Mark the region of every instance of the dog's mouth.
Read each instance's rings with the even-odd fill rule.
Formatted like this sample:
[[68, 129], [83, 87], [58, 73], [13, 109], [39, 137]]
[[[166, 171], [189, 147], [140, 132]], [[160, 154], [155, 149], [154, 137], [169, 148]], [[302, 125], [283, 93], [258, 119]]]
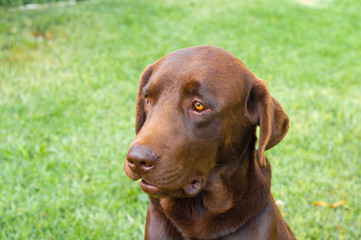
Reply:
[[194, 180], [178, 190], [169, 190], [171, 191], [164, 190], [155, 186], [143, 179], [142, 179], [140, 183], [142, 190], [151, 196], [160, 198], [168, 196], [175, 197], [193, 197], [197, 195], [201, 190], [203, 185], [201, 180]]
[[150, 184], [150, 183], [143, 179], [142, 179], [140, 183], [140, 185], [143, 191], [150, 195], [155, 196], [159, 196], [159, 197], [164, 195], [164, 192], [159, 188], [155, 186]]

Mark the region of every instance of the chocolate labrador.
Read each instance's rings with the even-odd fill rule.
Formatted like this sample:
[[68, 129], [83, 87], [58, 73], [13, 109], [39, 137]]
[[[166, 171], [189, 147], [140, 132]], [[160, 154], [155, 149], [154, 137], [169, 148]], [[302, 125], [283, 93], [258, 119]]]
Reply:
[[[232, 54], [220, 48], [212, 46], [199, 46], [179, 50], [160, 59], [146, 68], [141, 77], [136, 105], [136, 137], [130, 147], [125, 164], [126, 174], [133, 180], [142, 179], [139, 186], [151, 197], [147, 215], [145, 236], [145, 240], [213, 239], [254, 239], [295, 239], [294, 235], [282, 217], [270, 192], [271, 180], [271, 169], [269, 161], [265, 156], [265, 151], [280, 142], [288, 131], [289, 119], [282, 107], [269, 93], [266, 83], [249, 71], [245, 65]], [[257, 124], [260, 128], [259, 135], [258, 150], [255, 149]]]

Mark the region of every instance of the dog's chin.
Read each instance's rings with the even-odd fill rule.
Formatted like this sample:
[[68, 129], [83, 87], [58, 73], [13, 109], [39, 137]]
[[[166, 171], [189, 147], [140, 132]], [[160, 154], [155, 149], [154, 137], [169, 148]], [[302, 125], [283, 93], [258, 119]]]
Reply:
[[170, 197], [178, 198], [193, 197], [197, 196], [199, 194], [203, 187], [203, 181], [199, 180], [194, 180], [181, 188], [176, 190], [169, 190], [161, 188], [159, 188], [155, 186], [143, 179], [140, 183], [140, 185], [143, 191], [149, 195], [149, 196], [157, 198]]

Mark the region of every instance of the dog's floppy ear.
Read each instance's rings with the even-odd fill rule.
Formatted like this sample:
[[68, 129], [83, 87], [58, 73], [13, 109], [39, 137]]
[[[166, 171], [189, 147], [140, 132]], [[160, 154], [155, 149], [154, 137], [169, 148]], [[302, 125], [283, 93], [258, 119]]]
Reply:
[[139, 84], [138, 95], [136, 101], [136, 116], [135, 131], [137, 135], [138, 133], [142, 127], [146, 119], [146, 117], [144, 109], [144, 102], [143, 89], [144, 87], [148, 82], [153, 72], [157, 62], [147, 66], [145, 70], [143, 72], [140, 79]]
[[255, 77], [251, 84], [249, 95], [246, 104], [246, 114], [252, 124], [259, 125], [260, 129], [259, 137], [258, 152], [258, 158], [261, 166], [264, 168], [266, 167], [265, 155], [265, 150], [269, 149], [277, 144], [283, 139], [287, 132], [289, 128], [289, 119], [287, 115], [278, 101], [271, 96], [266, 85], [265, 81]]

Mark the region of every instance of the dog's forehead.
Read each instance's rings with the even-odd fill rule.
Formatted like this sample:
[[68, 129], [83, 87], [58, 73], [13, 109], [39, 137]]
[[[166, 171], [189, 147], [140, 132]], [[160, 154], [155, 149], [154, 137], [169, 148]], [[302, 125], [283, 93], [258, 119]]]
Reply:
[[199, 46], [197, 47], [192, 47], [179, 50], [171, 53], [164, 57], [157, 65], [152, 75], [152, 79], [161, 79], [174, 80], [175, 82], [184, 81], [188, 79], [200, 79], [205, 78], [209, 79], [216, 78], [223, 79], [227, 77], [227, 75], [233, 74], [243, 68], [241, 61], [237, 59], [234, 55], [221, 48], [210, 46]]
[[246, 75], [251, 74], [244, 64], [232, 54], [221, 48], [210, 46], [203, 46], [199, 47], [193, 47], [179, 50], [169, 54], [160, 61], [154, 71], [150, 80], [150, 85], [156, 86], [160, 88], [165, 85], [169, 86], [173, 89], [180, 89], [190, 85], [194, 86], [194, 82], [199, 83], [198, 86], [205, 87], [214, 92], [215, 95], [223, 94], [236, 94], [240, 95], [239, 90], [246, 89], [248, 84]]
[[168, 70], [173, 71], [180, 73], [199, 72], [208, 72], [204, 70], [216, 70], [230, 64], [230, 63], [239, 61], [235, 56], [223, 49], [217, 47], [209, 46], [200, 46], [198, 47], [192, 47], [179, 50], [171, 53], [166, 56], [161, 63], [161, 67]]

